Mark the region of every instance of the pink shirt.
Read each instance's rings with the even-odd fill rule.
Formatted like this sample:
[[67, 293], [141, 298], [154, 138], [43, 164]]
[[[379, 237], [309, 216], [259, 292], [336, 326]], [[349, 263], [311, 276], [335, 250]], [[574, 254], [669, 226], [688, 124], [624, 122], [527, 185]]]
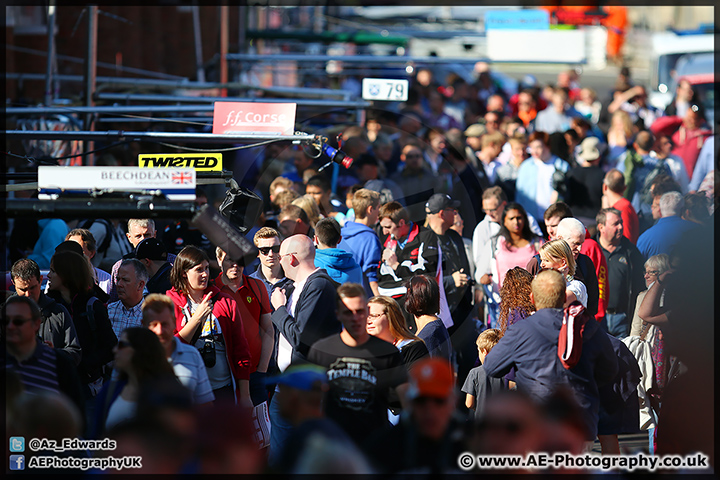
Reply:
[[501, 288], [506, 272], [511, 269], [518, 266], [524, 268], [533, 256], [537, 254], [538, 252], [533, 241], [524, 247], [509, 249], [506, 240], [501, 235], [498, 239], [496, 258], [498, 284], [498, 288]]

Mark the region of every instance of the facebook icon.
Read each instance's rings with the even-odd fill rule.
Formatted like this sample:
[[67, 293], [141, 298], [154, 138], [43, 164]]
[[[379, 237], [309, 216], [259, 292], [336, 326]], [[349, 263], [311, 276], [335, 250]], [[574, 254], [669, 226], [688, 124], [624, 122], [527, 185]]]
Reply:
[[9, 464], [10, 470], [25, 470], [25, 459], [24, 455], [11, 455], [9, 460]]

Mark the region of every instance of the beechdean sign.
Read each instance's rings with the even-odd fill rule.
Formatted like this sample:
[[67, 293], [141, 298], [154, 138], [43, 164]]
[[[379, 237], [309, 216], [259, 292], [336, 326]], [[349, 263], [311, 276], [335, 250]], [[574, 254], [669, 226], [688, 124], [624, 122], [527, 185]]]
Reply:
[[213, 134], [273, 135], [293, 135], [296, 115], [296, 103], [266, 103], [244, 102], [215, 102], [213, 117]]
[[129, 193], [154, 193], [159, 191], [170, 200], [195, 200], [196, 171], [190, 168], [176, 169], [169, 168], [165, 169], [130, 167], [60, 166], [39, 166], [38, 171], [38, 181], [39, 199], [54, 199], [63, 193], [74, 194], [88, 194], [99, 191]]

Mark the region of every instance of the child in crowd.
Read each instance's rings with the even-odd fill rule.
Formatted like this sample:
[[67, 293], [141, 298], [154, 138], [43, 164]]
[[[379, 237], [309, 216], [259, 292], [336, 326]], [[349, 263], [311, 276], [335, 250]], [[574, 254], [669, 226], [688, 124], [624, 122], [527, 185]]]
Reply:
[[[488, 396], [506, 388], [502, 378], [487, 377], [482, 365], [481, 365], [470, 370], [461, 391], [466, 394], [466, 407], [475, 411], [474, 418], [476, 421], [482, 417], [485, 402]], [[484, 363], [485, 357], [499, 341], [501, 337], [501, 332], [497, 329], [485, 329], [478, 337], [476, 341], [480, 362]]]

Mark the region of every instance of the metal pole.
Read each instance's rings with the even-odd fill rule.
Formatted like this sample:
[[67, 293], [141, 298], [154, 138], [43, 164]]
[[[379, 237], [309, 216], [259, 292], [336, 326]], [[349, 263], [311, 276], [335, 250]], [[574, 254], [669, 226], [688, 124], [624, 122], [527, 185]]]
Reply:
[[[312, 96], [329, 97], [346, 97], [345, 91], [322, 88], [288, 87], [267, 87], [251, 85], [237, 82], [229, 82], [224, 84], [216, 82], [189, 82], [159, 80], [124, 77], [108, 77], [96, 76], [97, 83], [110, 87], [127, 86], [133, 87], [142, 86], [150, 86], [159, 88], [172, 89], [180, 88], [185, 89], [202, 89], [229, 88], [241, 90], [258, 90], [274, 94], [292, 94], [304, 97]], [[0, 74], [0, 78], [13, 79], [22, 81], [45, 80], [45, 74], [25, 73], [6, 72]], [[84, 82], [84, 75], [55, 75], [56, 78], [66, 82]], [[99, 99], [101, 94], [96, 94], [95, 98]], [[192, 97], [201, 99], [206, 97]]]
[[53, 1], [51, 1], [48, 7], [48, 25], [47, 32], [48, 40], [46, 77], [45, 82], [45, 98], [44, 102], [46, 106], [52, 105], [53, 97], [53, 72], [55, 53], [54, 37], [55, 29], [55, 6]]
[[[172, 95], [132, 94], [99, 93], [95, 96], [99, 100], [128, 101], [161, 102], [167, 102], [206, 103], [222, 101], [227, 101], [227, 97], [199, 97]], [[284, 99], [286, 103], [297, 103], [292, 99]], [[238, 97], [233, 97], [233, 101], [245, 101]], [[321, 96], [321, 98], [327, 96], [323, 94], [316, 94]], [[306, 101], [313, 101], [309, 97]], [[257, 102], [257, 97], [250, 97], [256, 99]]]
[[246, 53], [247, 29], [248, 11], [246, 5], [240, 5], [239, 7], [238, 40], [238, 53]]
[[[165, 105], [161, 106], [153, 105], [113, 106], [78, 107], [13, 107], [4, 109], [6, 116], [13, 115], [35, 115], [85, 113], [107, 114], [150, 113], [179, 113], [214, 112], [214, 105], [200, 104], [198, 105]], [[285, 99], [261, 98], [237, 100], [252, 103], [294, 103], [302, 107], [355, 108], [366, 108], [371, 106], [370, 102], [361, 100], [355, 101], [327, 100], [296, 100], [289, 102]]]
[[201, 29], [199, 15], [199, 7], [195, 4], [192, 8], [194, 35], [195, 50], [196, 60], [197, 78], [199, 82], [205, 82], [205, 78], [203, 66], [202, 53], [202, 46]]
[[56, 218], [95, 218], [99, 217], [106, 218], [192, 218], [197, 212], [194, 202], [158, 200], [153, 199], [147, 201], [131, 199], [125, 200], [108, 200], [88, 199], [47, 201], [22, 198], [24, 199], [7, 199], [5, 205], [5, 214], [9, 217]]
[[112, 140], [137, 141], [171, 141], [216, 144], [234, 144], [255, 143], [277, 141], [289, 141], [295, 143], [313, 143], [320, 137], [314, 134], [277, 135], [267, 134], [256, 135], [236, 133], [221, 134], [201, 133], [167, 132], [111, 131], [44, 131], [22, 130], [5, 130], [0, 133], [7, 137], [14, 137], [27, 140], [33, 139], [40, 140], [89, 140], [108, 141]]
[[[228, 78], [227, 57], [229, 46], [229, 7], [223, 4], [220, 8], [220, 83], [228, 83]], [[227, 89], [223, 88], [220, 92], [220, 97], [227, 97]]]
[[[85, 77], [85, 101], [86, 107], [94, 107], [94, 95], [96, 87], [97, 37], [98, 6], [88, 6], [88, 12], [87, 51]], [[85, 119], [85, 130], [93, 131], [93, 116], [89, 112]], [[94, 149], [93, 142], [86, 142], [84, 146], [85, 153]], [[94, 154], [87, 155], [87, 165], [94, 165]]]

